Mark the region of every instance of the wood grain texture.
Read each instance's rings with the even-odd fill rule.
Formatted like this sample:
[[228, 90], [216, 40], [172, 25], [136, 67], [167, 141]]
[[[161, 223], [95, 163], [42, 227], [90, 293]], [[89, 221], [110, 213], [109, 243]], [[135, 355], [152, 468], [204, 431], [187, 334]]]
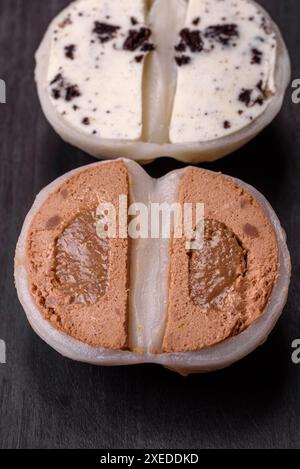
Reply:
[[[292, 104], [290, 90], [281, 115], [254, 142], [229, 157], [206, 167], [238, 177], [255, 186], [266, 195], [277, 212], [287, 233], [293, 261], [294, 272], [288, 305], [281, 320], [267, 343], [248, 358], [225, 371], [184, 379], [163, 369], [152, 366], [104, 369], [75, 363], [61, 357], [39, 339], [30, 328], [17, 298], [13, 284], [13, 260], [15, 245], [24, 218], [37, 192], [55, 178], [76, 167], [93, 162], [92, 158], [66, 144], [53, 132], [41, 112], [33, 79], [34, 53], [51, 18], [67, 4], [69, 0], [0, 0], [0, 77], [7, 82], [8, 103], [0, 107], [0, 336], [7, 343], [7, 365], [0, 365], [0, 448], [207, 448], [300, 447], [300, 368], [291, 363], [291, 341], [300, 336], [300, 156], [300, 105]], [[300, 0], [261, 0], [282, 29], [293, 59], [293, 78], [300, 78]], [[182, 165], [170, 159], [163, 159], [146, 168], [152, 176], [159, 176]]]

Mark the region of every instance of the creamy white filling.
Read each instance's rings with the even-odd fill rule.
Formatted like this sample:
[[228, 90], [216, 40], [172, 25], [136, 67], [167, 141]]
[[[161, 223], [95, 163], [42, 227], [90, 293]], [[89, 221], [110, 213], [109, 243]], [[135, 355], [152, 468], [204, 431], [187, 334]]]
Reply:
[[79, 131], [106, 139], [114, 139], [139, 140], [142, 132], [142, 88], [144, 55], [148, 52], [142, 50], [142, 45], [133, 50], [124, 50], [124, 44], [131, 30], [138, 31], [145, 26], [145, 0], [80, 0], [74, 3], [59, 16], [53, 25], [51, 49], [47, 79], [47, 85], [53, 106], [66, 122]]
[[246, 0], [190, 0], [189, 3], [185, 27], [196, 42], [191, 47], [178, 33], [177, 49], [174, 53], [178, 62], [178, 78], [173, 111], [170, 126], [170, 142], [175, 143], [182, 143], [213, 140], [233, 133], [248, 125], [264, 112], [270, 101], [271, 95], [275, 93], [274, 81], [277, 47], [276, 37], [262, 11]]

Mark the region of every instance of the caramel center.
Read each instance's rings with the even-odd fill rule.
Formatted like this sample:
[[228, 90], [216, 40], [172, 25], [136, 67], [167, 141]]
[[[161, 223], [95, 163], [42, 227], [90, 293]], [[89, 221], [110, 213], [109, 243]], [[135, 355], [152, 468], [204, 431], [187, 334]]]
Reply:
[[96, 231], [96, 219], [92, 212], [85, 212], [77, 216], [58, 238], [56, 244], [56, 259], [55, 272], [56, 278], [65, 295], [69, 297], [72, 303], [81, 304], [96, 304], [105, 293], [108, 285], [109, 253], [109, 241], [98, 237]]
[[201, 249], [197, 250], [191, 251], [190, 256], [189, 278], [190, 296], [195, 304], [202, 307], [212, 305], [221, 306], [224, 299], [234, 285], [237, 279], [245, 274], [247, 266], [246, 258], [246, 254], [235, 234], [222, 223], [217, 220], [205, 220], [204, 237], [204, 243]]

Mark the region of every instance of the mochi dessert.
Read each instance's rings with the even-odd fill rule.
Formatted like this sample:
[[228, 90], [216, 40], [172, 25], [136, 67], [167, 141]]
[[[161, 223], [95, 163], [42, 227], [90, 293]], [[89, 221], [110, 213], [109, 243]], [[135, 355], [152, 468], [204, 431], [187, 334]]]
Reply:
[[[99, 163], [72, 171], [54, 182], [40, 193], [26, 219], [17, 245], [15, 261], [15, 280], [19, 298], [33, 329], [53, 348], [65, 356], [75, 360], [107, 366], [146, 363], [156, 363], [184, 374], [209, 371], [225, 367], [242, 358], [264, 342], [280, 317], [287, 298], [290, 275], [290, 260], [284, 233], [274, 212], [262, 195], [241, 181], [202, 169], [188, 168], [173, 172], [158, 180], [151, 179], [138, 164], [128, 159]], [[188, 207], [202, 207], [199, 224], [192, 211], [192, 230], [179, 232], [176, 221], [183, 222]], [[169, 207], [184, 207], [177, 218], [170, 215]], [[160, 222], [159, 229], [154, 222], [158, 218]]]
[[144, 162], [150, 161], [160, 156], [172, 156], [180, 160], [194, 162], [214, 160], [226, 155], [246, 143], [271, 122], [280, 110], [290, 78], [290, 63], [288, 53], [279, 30], [261, 6], [249, 0], [122, 0], [77, 0], [59, 14], [52, 22], [36, 54], [36, 79], [40, 101], [47, 119], [62, 138], [98, 158], [114, 158], [121, 155]]

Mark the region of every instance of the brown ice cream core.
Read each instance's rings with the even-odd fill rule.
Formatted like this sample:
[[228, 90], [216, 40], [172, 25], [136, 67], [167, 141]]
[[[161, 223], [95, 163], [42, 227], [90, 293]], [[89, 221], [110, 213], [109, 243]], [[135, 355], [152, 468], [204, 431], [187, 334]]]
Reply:
[[229, 294], [231, 289], [235, 284], [238, 278], [244, 275], [246, 268], [246, 254], [241, 244], [233, 232], [222, 223], [216, 220], [205, 220], [204, 233], [204, 242], [201, 249], [197, 249], [190, 252], [189, 278], [190, 290], [190, 295], [194, 303], [199, 306], [204, 306], [208, 307], [212, 304], [218, 307], [222, 307], [224, 297]]
[[69, 224], [58, 238], [56, 243], [55, 262], [55, 276], [64, 294], [70, 297], [70, 302], [81, 304], [96, 304], [100, 298], [104, 296], [108, 286], [109, 250], [109, 240], [101, 238], [97, 235], [96, 226], [97, 221], [93, 212], [89, 211], [80, 214]]

